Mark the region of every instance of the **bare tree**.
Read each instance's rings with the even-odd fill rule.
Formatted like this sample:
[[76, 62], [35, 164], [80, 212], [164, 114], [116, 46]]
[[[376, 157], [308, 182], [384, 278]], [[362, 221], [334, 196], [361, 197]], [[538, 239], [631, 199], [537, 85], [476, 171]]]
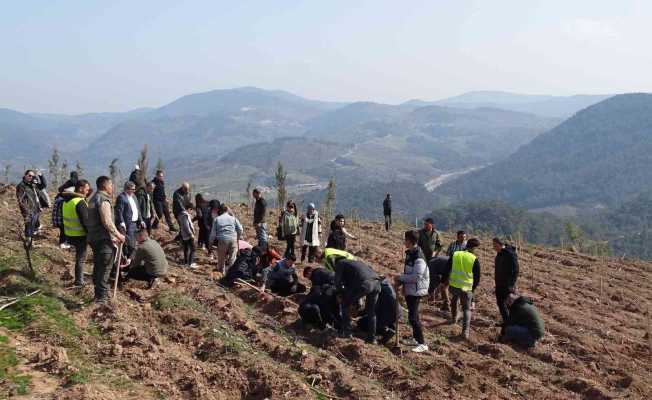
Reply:
[[159, 156], [157, 160], [156, 167], [155, 166], [156, 170], [155, 172], [161, 170], [161, 171], [164, 170], [164, 164], [162, 158]]
[[336, 208], [336, 183], [335, 178], [331, 178], [328, 183], [326, 196], [323, 209], [324, 218], [328, 221], [333, 215]]
[[279, 160], [277, 167], [275, 175], [277, 192], [277, 206], [280, 210], [283, 206], [287, 198], [287, 192], [286, 185], [287, 173], [284, 168], [281, 162]]
[[81, 161], [76, 161], [75, 171], [76, 171], [78, 176], [81, 177], [83, 176], [84, 171], [82, 166], [80, 162]]
[[118, 164], [119, 159], [118, 158], [114, 158], [111, 162], [109, 166], [109, 172], [111, 180], [116, 184], [120, 175], [120, 170]]
[[147, 174], [148, 168], [148, 147], [146, 143], [141, 150], [137, 162], [137, 164], [142, 172], [142, 174]]
[[66, 181], [69, 174], [68, 169], [69, 168], [67, 160], [64, 160], [61, 165], [61, 167], [59, 173], [60, 173], [59, 180], [60, 183], [64, 183]]
[[10, 174], [12, 166], [11, 164], [5, 164], [4, 171], [4, 179], [6, 184], [9, 184], [10, 182]]
[[53, 187], [57, 188], [60, 184], [59, 177], [60, 179], [60, 155], [57, 148], [54, 147], [50, 160], [48, 160], [48, 165], [49, 177]]
[[250, 180], [248, 180], [244, 195], [245, 201], [248, 206], [251, 207], [251, 194], [253, 187], [252, 181]]

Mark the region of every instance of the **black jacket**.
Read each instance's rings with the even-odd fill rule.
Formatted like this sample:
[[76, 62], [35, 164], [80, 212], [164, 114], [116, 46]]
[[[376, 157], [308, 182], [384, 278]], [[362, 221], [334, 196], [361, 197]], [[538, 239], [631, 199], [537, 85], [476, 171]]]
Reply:
[[158, 178], [159, 177], [155, 177], [152, 181], [155, 185], [155, 186], [153, 193], [153, 197], [154, 201], [160, 202], [161, 201], [166, 201], [166, 199], [165, 184], [163, 180]]
[[[397, 307], [396, 309], [397, 296], [388, 279], [384, 279], [381, 283], [381, 290], [376, 307], [377, 327], [380, 331], [383, 328], [388, 328], [395, 329], [395, 325], [397, 318]], [[399, 309], [399, 317], [400, 315], [400, 307]]]
[[[121, 193], [116, 199], [115, 210], [115, 224], [119, 227], [123, 222], [127, 227], [132, 221], [133, 213], [127, 196], [125, 193]], [[143, 220], [139, 211], [138, 219], [135, 223], [139, 226]], [[133, 199], [138, 206], [138, 202], [136, 198]]]
[[331, 224], [331, 231], [328, 237], [326, 247], [331, 248], [342, 250], [346, 250], [346, 236], [342, 230], [336, 225], [335, 220]]
[[385, 200], [383, 202], [383, 211], [384, 215], [391, 215], [392, 211], [392, 208], [391, 199], [385, 198]]
[[191, 203], [190, 202], [189, 193], [183, 194], [180, 187], [173, 194], [172, 205], [173, 215], [177, 218], [185, 209], [187, 204]]
[[497, 289], [508, 289], [513, 290], [517, 280], [519, 272], [519, 267], [518, 258], [514, 247], [507, 245], [499, 252], [498, 252], [495, 258], [495, 285]]
[[250, 249], [240, 250], [239, 254], [234, 263], [227, 271], [226, 275], [220, 280], [220, 284], [224, 286], [231, 287], [237, 279], [249, 280], [254, 279], [257, 271], [257, 255]]
[[319, 325], [322, 329], [327, 324], [331, 324], [334, 328], [339, 329], [341, 322], [341, 314], [339, 305], [337, 300], [335, 287], [331, 285], [323, 285], [321, 286], [313, 286], [306, 297], [301, 303], [299, 309], [299, 314], [303, 322], [309, 324], [314, 324]]
[[444, 276], [446, 272], [449, 259], [449, 257], [443, 256], [437, 256], [439, 257], [434, 257], [428, 262], [429, 276], [430, 277], [429, 284], [429, 293], [433, 293], [437, 286], [441, 283]]
[[375, 271], [369, 266], [361, 261], [342, 259], [335, 264], [335, 285], [338, 290], [346, 289], [346, 291], [357, 291], [361, 289], [366, 281], [379, 279], [379, 277]]
[[253, 220], [253, 224], [263, 223], [265, 222], [266, 210], [267, 204], [265, 199], [261, 197], [255, 201]]
[[320, 286], [325, 284], [334, 285], [335, 279], [335, 273], [324, 268], [317, 268], [312, 271], [310, 278], [312, 286]]
[[515, 300], [513, 304], [509, 308], [509, 319], [505, 325], [507, 326], [512, 325], [517, 325], [526, 327], [535, 340], [544, 336], [545, 332], [545, 325], [531, 299], [525, 296], [521, 296]]

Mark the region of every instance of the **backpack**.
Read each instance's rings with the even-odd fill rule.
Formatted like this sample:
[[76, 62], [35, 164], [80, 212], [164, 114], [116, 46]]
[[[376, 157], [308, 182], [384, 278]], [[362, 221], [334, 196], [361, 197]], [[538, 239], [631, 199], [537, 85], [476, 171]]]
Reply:
[[64, 201], [64, 198], [58, 195], [55, 199], [54, 205], [52, 208], [52, 213], [51, 217], [52, 221], [54, 227], [61, 228], [63, 227], [63, 211], [62, 209]]

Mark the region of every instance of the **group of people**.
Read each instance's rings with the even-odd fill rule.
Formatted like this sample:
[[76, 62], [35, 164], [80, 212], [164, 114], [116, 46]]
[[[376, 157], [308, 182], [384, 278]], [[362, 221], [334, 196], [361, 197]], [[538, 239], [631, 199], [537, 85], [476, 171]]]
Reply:
[[[461, 336], [469, 339], [475, 291], [480, 283], [481, 268], [476, 252], [481, 242], [460, 231], [444, 253], [440, 238], [431, 218], [425, 218], [422, 229], [406, 231], [403, 236], [405, 249], [403, 272], [392, 279], [379, 274], [374, 268], [347, 251], [347, 239], [357, 239], [345, 229], [345, 217], [339, 214], [333, 219], [325, 246], [321, 248], [322, 220], [314, 204], [310, 203], [303, 215], [299, 216], [296, 204], [289, 200], [278, 218], [277, 239], [287, 243], [282, 257], [269, 243], [267, 220], [267, 204], [260, 189], [254, 189], [252, 195], [255, 200], [252, 224], [257, 240], [255, 247], [244, 241], [244, 229], [238, 218], [227, 205], [198, 194], [192, 203], [189, 183], [183, 183], [172, 195], [172, 213], [178, 224], [173, 223], [168, 206], [163, 171], [158, 171], [149, 183], [137, 166], [114, 201], [113, 181], [107, 176], [98, 177], [94, 194], [89, 182], [74, 174], [59, 188], [53, 207], [53, 223], [60, 228], [60, 244], [62, 248], [75, 247], [75, 286], [84, 285], [83, 265], [88, 244], [93, 252], [93, 279], [96, 303], [107, 302], [110, 278], [146, 280], [151, 288], [167, 273], [168, 263], [162, 246], [150, 237], [152, 229], [158, 229], [163, 219], [183, 249], [183, 265], [196, 269], [195, 254], [197, 246], [204, 247], [212, 259], [217, 258], [215, 269], [223, 274], [219, 284], [229, 287], [240, 280], [257, 282], [262, 292], [268, 290], [281, 297], [307, 292], [300, 304], [299, 314], [303, 322], [324, 329], [336, 329], [345, 338], [353, 334], [352, 316], [358, 314], [357, 326], [369, 343], [386, 343], [394, 336], [401, 310], [397, 296], [400, 288], [404, 296], [413, 336], [413, 352], [428, 351], [420, 318], [420, 305], [425, 297], [433, 302], [440, 296], [442, 312], [449, 312], [449, 323], [458, 324], [460, 303], [463, 322]], [[494, 237], [496, 302], [501, 318], [501, 340], [515, 342], [530, 347], [543, 336], [544, 325], [531, 300], [515, 293], [519, 270], [517, 254], [514, 248]], [[32, 238], [40, 228], [39, 214], [48, 205], [45, 177], [29, 169], [16, 189], [19, 206], [25, 221], [25, 236]], [[303, 277], [310, 281], [310, 290], [300, 281], [296, 263], [295, 246], [298, 235], [301, 261], [322, 264], [303, 266]], [[388, 193], [383, 203], [386, 230], [391, 229], [391, 197]]]

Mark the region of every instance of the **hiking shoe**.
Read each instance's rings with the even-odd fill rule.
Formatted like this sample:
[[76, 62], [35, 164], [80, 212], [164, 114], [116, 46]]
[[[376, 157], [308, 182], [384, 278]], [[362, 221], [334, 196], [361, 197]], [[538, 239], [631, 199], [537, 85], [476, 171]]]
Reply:
[[401, 344], [408, 346], [417, 346], [420, 344], [413, 338], [408, 338], [410, 339], [405, 339], [401, 341]]
[[195, 263], [193, 263], [188, 266], [191, 269], [196, 269], [200, 267]]
[[71, 245], [67, 243], [62, 243], [59, 245], [60, 249], [64, 249], [64, 250], [72, 248], [71, 247]]
[[469, 340], [470, 336], [470, 331], [468, 330], [463, 330], [461, 336], [462, 337], [467, 340]]
[[419, 344], [414, 348], [411, 350], [416, 353], [421, 353], [425, 352], [429, 350], [428, 346], [425, 344]]

